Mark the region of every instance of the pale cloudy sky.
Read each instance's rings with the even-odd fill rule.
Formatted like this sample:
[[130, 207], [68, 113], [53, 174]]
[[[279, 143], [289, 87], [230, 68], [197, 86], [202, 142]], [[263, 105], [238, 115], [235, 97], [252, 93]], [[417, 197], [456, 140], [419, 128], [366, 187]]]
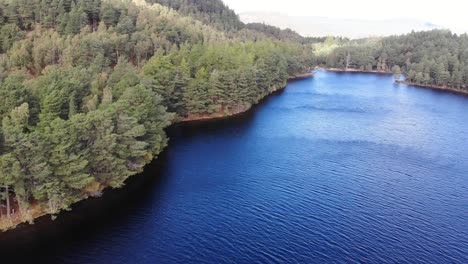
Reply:
[[386, 1], [372, 0], [323, 0], [319, 1], [305, 0], [223, 0], [226, 4], [238, 13], [253, 11], [261, 11], [281, 13], [293, 16], [318, 16], [336, 18], [366, 19], [373, 20], [380, 19], [411, 18], [421, 20], [446, 27], [450, 28], [455, 31], [468, 31], [468, 2], [465, 0], [393, 0]]

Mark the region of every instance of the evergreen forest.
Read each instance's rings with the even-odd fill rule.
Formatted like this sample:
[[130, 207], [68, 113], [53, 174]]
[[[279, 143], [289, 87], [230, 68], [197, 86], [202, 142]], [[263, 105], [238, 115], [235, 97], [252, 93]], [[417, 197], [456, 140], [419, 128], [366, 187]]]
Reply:
[[373, 38], [354, 40], [349, 40], [331, 37], [316, 45], [316, 51], [319, 63], [331, 68], [348, 69], [355, 69], [367, 71], [392, 72], [398, 80], [403, 72], [407, 82], [418, 85], [450, 88], [455, 90], [468, 92], [468, 34], [457, 35], [447, 30], [433, 30], [422, 32], [412, 32], [405, 35], [380, 38]]
[[218, 0], [189, 1], [99, 0], [1, 0], [0, 5], [0, 141], [0, 228], [24, 221], [32, 221], [35, 217], [45, 214], [55, 215], [76, 202], [91, 196], [99, 196], [105, 187], [120, 188], [129, 176], [137, 174], [167, 146], [168, 142], [164, 129], [175, 122], [228, 115], [244, 111], [268, 94], [285, 86], [288, 79], [301, 73], [308, 72], [315, 63], [311, 46], [306, 39], [289, 30], [285, 31], [272, 27], [249, 26], [242, 23], [235, 13]]

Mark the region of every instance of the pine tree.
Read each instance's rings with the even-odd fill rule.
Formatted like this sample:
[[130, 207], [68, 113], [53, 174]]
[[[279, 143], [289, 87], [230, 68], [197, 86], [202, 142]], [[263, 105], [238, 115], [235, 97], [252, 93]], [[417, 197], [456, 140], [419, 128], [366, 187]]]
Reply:
[[401, 71], [400, 66], [396, 65], [395, 64], [392, 68], [392, 72], [395, 80], [398, 81], [400, 80], [401, 76]]
[[41, 111], [40, 118], [41, 122], [46, 123], [48, 123], [55, 119], [60, 117], [62, 112], [62, 108], [64, 104], [64, 99], [65, 99], [61, 92], [57, 90], [55, 90], [45, 97], [41, 104]]
[[154, 81], [153, 84], [153, 91], [156, 93], [161, 95], [163, 99], [163, 104], [168, 108], [170, 112], [177, 112], [172, 103], [173, 102], [178, 100], [175, 94], [175, 85], [174, 78], [176, 74], [176, 69], [172, 63], [169, 56], [163, 55], [161, 49], [156, 55], [147, 62], [143, 69], [145, 75], [152, 77]]
[[112, 89], [110, 87], [106, 87], [103, 91], [103, 94], [101, 103], [101, 107], [106, 107], [110, 105], [113, 101]]
[[184, 97], [185, 89], [189, 86], [191, 81], [190, 70], [189, 66], [185, 58], [183, 58], [179, 67], [178, 67], [174, 82], [174, 96], [175, 100], [173, 101], [173, 105], [175, 110], [179, 115], [184, 116], [188, 113], [184, 102], [185, 98]]

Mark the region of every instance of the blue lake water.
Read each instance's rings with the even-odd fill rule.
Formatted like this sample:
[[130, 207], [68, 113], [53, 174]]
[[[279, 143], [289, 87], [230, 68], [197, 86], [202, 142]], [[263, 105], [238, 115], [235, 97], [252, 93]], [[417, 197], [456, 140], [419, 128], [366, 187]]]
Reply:
[[106, 192], [103, 197], [78, 204], [72, 212], [63, 214], [54, 223], [43, 217], [36, 225], [0, 235], [0, 250], [19, 258], [61, 263], [398, 263], [468, 263], [468, 97], [436, 91], [394, 84], [391, 75], [317, 72], [314, 78], [291, 82], [285, 90], [271, 96], [249, 113], [230, 119], [174, 127], [170, 129], [171, 143], [166, 152], [141, 175], [130, 180], [127, 187], [122, 190]]

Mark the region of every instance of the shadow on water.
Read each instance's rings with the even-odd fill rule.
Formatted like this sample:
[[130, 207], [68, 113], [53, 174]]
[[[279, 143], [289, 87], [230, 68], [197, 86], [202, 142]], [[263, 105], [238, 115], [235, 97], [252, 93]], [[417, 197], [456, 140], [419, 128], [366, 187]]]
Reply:
[[73, 205], [71, 211], [61, 213], [56, 220], [52, 220], [49, 215], [37, 219], [33, 225], [23, 224], [13, 230], [0, 234], [0, 252], [14, 259], [29, 260], [36, 260], [40, 256], [49, 256], [57, 254], [72, 242], [76, 244], [87, 241], [100, 234], [119, 226], [124, 227], [128, 217], [135, 213], [138, 208], [152, 201], [151, 196], [163, 188], [167, 175], [165, 166], [168, 156], [166, 150], [158, 158], [145, 168], [145, 172], [127, 179], [126, 186], [120, 189], [108, 189], [104, 191], [102, 196], [98, 198], [91, 198]]
[[[284, 93], [285, 89], [281, 89], [273, 93], [260, 100], [258, 104], [254, 105], [249, 111], [233, 116], [218, 118], [211, 120], [194, 121], [190, 122], [182, 123], [173, 125], [168, 129], [168, 133], [171, 139], [176, 139], [180, 137], [204, 135], [213, 133], [217, 133], [225, 130], [231, 128], [247, 128], [254, 119], [255, 116], [258, 109], [265, 107], [268, 102], [274, 100], [275, 97], [281, 96], [282, 93]], [[295, 80], [288, 82], [290, 84], [297, 81]]]
[[22, 224], [15, 229], [0, 234], [0, 258], [5, 261], [10, 259], [16, 263], [26, 263], [30, 262], [51, 263], [57, 261], [56, 257], [61, 255], [60, 252], [70, 251], [71, 245], [78, 247], [96, 239], [105, 234], [113, 232], [112, 230], [123, 228], [130, 224], [132, 215], [137, 214], [139, 209], [151, 206], [158, 208], [158, 199], [153, 197], [163, 191], [169, 175], [167, 166], [171, 155], [171, 148], [178, 140], [219, 133], [226, 129], [246, 129], [253, 120], [257, 109], [268, 100], [282, 94], [283, 89], [274, 93], [245, 113], [230, 117], [213, 120], [184, 123], [173, 125], [167, 129], [167, 133], [171, 140], [168, 148], [159, 157], [146, 167], [144, 172], [129, 178], [122, 189], [106, 189], [101, 197], [88, 199], [73, 205], [71, 211], [63, 212], [53, 221], [50, 216], [45, 216], [35, 220], [34, 225]]

